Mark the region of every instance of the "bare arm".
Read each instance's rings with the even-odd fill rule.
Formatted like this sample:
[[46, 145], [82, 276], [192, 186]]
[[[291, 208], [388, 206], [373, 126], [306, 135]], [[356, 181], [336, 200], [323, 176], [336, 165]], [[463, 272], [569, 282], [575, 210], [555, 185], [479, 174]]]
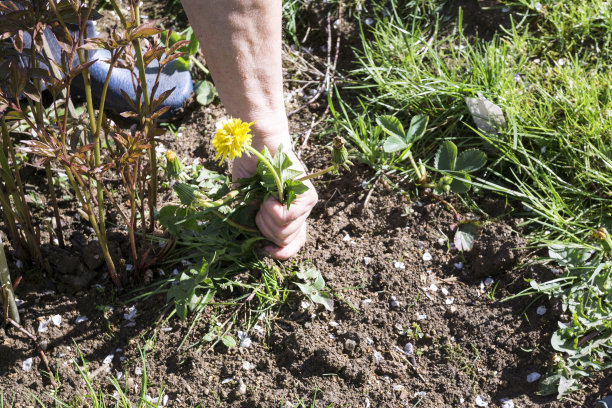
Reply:
[[[260, 150], [265, 146], [274, 154], [279, 144], [287, 147], [291, 146], [284, 103], [281, 48], [282, 40], [282, 0], [181, 0], [194, 31], [198, 37], [220, 97], [229, 115], [248, 122], [257, 121], [253, 128], [253, 147]], [[318, 197], [313, 186], [309, 184], [310, 189], [294, 203], [289, 211], [272, 198], [262, 205], [256, 221], [263, 234], [277, 245], [267, 248], [272, 256], [285, 259], [297, 253], [306, 240], [306, 220]], [[256, 158], [245, 158], [234, 161], [233, 176], [241, 177], [251, 174], [256, 167]], [[293, 157], [296, 167], [301, 168], [297, 158]]]

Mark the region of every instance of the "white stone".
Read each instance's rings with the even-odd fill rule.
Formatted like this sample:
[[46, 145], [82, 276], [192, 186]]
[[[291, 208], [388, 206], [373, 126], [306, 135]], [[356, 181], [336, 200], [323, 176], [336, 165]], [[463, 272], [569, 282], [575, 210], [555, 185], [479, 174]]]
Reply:
[[330, 321], [328, 324], [333, 327], [335, 327], [339, 326], [339, 323], [338, 323], [334, 321]]
[[454, 301], [454, 297], [450, 297], [446, 299], [445, 302], [447, 305], [451, 305]]
[[308, 309], [310, 305], [310, 303], [306, 301], [302, 301], [300, 305], [302, 309]]
[[487, 277], [484, 282], [485, 285], [488, 286], [492, 285], [494, 282], [493, 278]]
[[536, 313], [539, 315], [543, 315], [545, 314], [547, 310], [545, 306], [542, 305], [537, 308]]
[[488, 407], [489, 405], [488, 401], [487, 401], [486, 397], [485, 397], [481, 395], [477, 395], [475, 401], [476, 406], [481, 407]]
[[89, 320], [87, 316], [78, 316], [75, 320], [75, 324], [79, 324], [85, 322]]
[[366, 256], [366, 257], [363, 258], [363, 261], [365, 265], [369, 265], [370, 264], [372, 259], [371, 258]]
[[540, 379], [541, 375], [541, 374], [537, 372], [533, 372], [529, 374], [528, 374], [526, 379], [528, 383], [532, 383]]
[[106, 365], [111, 363], [114, 358], [114, 355], [112, 354], [108, 354], [103, 361], [103, 365], [104, 364]]
[[24, 360], [22, 364], [22, 369], [27, 372], [28, 372], [31, 370], [33, 362], [33, 359], [31, 358], [27, 358], [29, 359]]
[[463, 269], [464, 265], [462, 262], [457, 262], [459, 263], [454, 263], [454, 267], [457, 269]]
[[367, 25], [371, 25], [375, 22], [374, 21], [373, 19], [368, 17], [368, 18], [365, 19], [366, 26]]
[[426, 314], [417, 314], [417, 320], [424, 320], [428, 317], [427, 316]]
[[49, 323], [50, 323], [50, 320], [39, 321], [38, 332], [41, 333], [47, 332]]
[[449, 294], [449, 293], [448, 289], [447, 289], [443, 287], [440, 288], [441, 292], [444, 296], [448, 296]]
[[123, 316], [125, 320], [131, 321], [135, 318], [137, 314], [137, 310], [135, 306], [132, 306], [128, 308], [127, 311]]
[[252, 341], [246, 332], [242, 331], [238, 331], [238, 337], [240, 341], [240, 347], [245, 348], [249, 348], [252, 342]]
[[501, 408], [514, 408], [515, 406], [513, 401], [509, 398], [500, 398]]
[[432, 256], [429, 252], [425, 252], [422, 257], [423, 261], [430, 261], [432, 260]]
[[397, 269], [404, 270], [405, 268], [405, 264], [402, 262], [397, 261], [395, 262], [394, 263], [394, 267]]
[[56, 327], [59, 327], [61, 325], [62, 319], [61, 315], [55, 315], [51, 317], [51, 320]]
[[254, 366], [253, 364], [247, 361], [244, 361], [242, 365], [242, 368], [247, 371], [248, 371], [255, 367]]
[[431, 290], [433, 292], [437, 292], [438, 288], [436, 284], [432, 284], [429, 286], [429, 290]]

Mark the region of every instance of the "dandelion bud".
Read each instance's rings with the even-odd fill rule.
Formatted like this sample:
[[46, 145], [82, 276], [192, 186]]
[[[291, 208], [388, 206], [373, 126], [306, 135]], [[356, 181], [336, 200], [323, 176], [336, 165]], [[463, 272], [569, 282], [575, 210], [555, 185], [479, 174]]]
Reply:
[[331, 160], [333, 165], [337, 168], [342, 166], [348, 169], [348, 165], [352, 164], [348, 159], [348, 152], [345, 146], [345, 140], [341, 137], [335, 137], [333, 143], [332, 158]]
[[166, 158], [167, 162], [166, 171], [170, 177], [176, 177], [180, 172], [181, 168], [181, 164], [179, 159], [177, 155], [174, 151], [169, 150], [166, 154]]
[[600, 241], [605, 251], [611, 254], [612, 254], [612, 238], [606, 228], [602, 227], [593, 232], [592, 237], [596, 240]]

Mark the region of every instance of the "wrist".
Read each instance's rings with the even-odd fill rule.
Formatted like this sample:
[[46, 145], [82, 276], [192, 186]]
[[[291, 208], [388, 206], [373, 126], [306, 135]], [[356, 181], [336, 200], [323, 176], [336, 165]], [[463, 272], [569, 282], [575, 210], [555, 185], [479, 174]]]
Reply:
[[265, 146], [273, 155], [277, 150], [279, 145], [283, 145], [285, 151], [290, 150], [292, 146], [291, 139], [289, 134], [288, 123], [285, 111], [280, 112], [270, 112], [259, 114], [254, 114], [248, 115], [248, 119], [242, 119], [251, 122], [255, 122], [251, 127], [253, 137], [252, 146], [256, 150], [261, 152]]

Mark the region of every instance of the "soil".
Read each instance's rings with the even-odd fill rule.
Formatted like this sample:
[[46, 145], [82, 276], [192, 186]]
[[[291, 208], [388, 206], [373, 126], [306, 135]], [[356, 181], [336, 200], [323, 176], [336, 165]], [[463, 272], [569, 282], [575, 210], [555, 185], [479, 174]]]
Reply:
[[[333, 313], [310, 303], [299, 293], [292, 293], [277, 315], [264, 330], [250, 329], [250, 347], [201, 349], [185, 346], [196, 343], [208, 330], [208, 323], [219, 309], [210, 307], [197, 321], [164, 320], [168, 310], [163, 295], [125, 303], [130, 294], [116, 293], [108, 279], [92, 231], [74, 215], [74, 209], [66, 204], [62, 214], [70, 238], [66, 250], [47, 244], [44, 253], [55, 272], [51, 277], [35, 271], [25, 271], [17, 293], [24, 329], [36, 334], [60, 386], [54, 391], [38, 352], [26, 335], [11, 327], [0, 328], [0, 392], [18, 408], [32, 405], [31, 393], [52, 404], [51, 393], [75, 406], [85, 405], [86, 385], [73, 362], [81, 362], [77, 346], [88, 365], [95, 388], [113, 394], [109, 376], [115, 376], [133, 399], [137, 397], [144, 374], [140, 351], [146, 349], [147, 396], [158, 396], [162, 387], [169, 406], [270, 407], [290, 406], [343, 407], [474, 407], [478, 398], [488, 401], [489, 406], [500, 406], [501, 398], [511, 398], [517, 407], [592, 407], [596, 400], [612, 392], [612, 380], [602, 372], [587, 379], [583, 390], [562, 401], [536, 395], [537, 382], [527, 383], [527, 374], [544, 371], [551, 354], [550, 337], [562, 312], [556, 300], [522, 297], [501, 301], [527, 287], [526, 279], [548, 280], [555, 276], [550, 269], [528, 263], [533, 257], [520, 233], [511, 205], [494, 197], [480, 197], [482, 230], [472, 252], [460, 253], [451, 244], [457, 220], [449, 208], [424, 191], [412, 197], [399, 194], [382, 179], [372, 183], [373, 172], [358, 164], [348, 173], [318, 181], [319, 202], [310, 218], [309, 240], [301, 254], [286, 266], [299, 262], [309, 263], [320, 270], [336, 301]], [[167, 134], [162, 141], [182, 157], [198, 157], [215, 170], [208, 141], [217, 121], [225, 115], [218, 103], [203, 108], [192, 102], [174, 123], [181, 135]], [[289, 118], [296, 148], [311, 171], [321, 167], [320, 146], [330, 142], [330, 136], [314, 137], [320, 128], [309, 129], [324, 113], [324, 103], [307, 107]], [[119, 230], [110, 235], [116, 257], [127, 259], [123, 233]], [[49, 323], [45, 332], [39, 332], [39, 325], [57, 314], [62, 318], [60, 325]], [[45, 187], [35, 187], [34, 193], [44, 202]], [[32, 357], [32, 369], [24, 370], [23, 362]], [[132, 321], [124, 317], [135, 309], [137, 315]], [[299, 108], [302, 102], [295, 99], [289, 109]], [[40, 176], [35, 169], [28, 168], [33, 179]], [[463, 219], [476, 218], [476, 214], [462, 213]], [[538, 305], [546, 308], [544, 315], [536, 312]], [[459, 202], [449, 202], [460, 209]]]

